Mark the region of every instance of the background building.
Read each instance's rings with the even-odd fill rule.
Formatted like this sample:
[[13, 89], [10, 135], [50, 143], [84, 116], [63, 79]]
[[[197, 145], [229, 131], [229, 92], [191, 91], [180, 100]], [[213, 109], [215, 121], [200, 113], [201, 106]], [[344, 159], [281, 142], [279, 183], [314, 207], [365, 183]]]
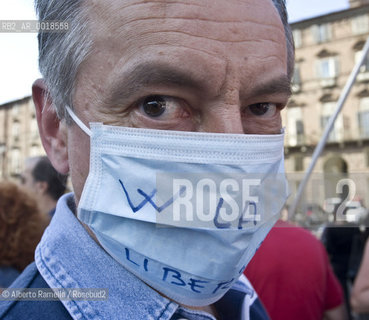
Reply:
[[1, 105], [0, 106], [0, 179], [13, 179], [17, 178], [24, 168], [25, 159], [30, 156], [44, 155], [45, 153], [40, 140], [35, 112], [35, 108], [31, 97], [28, 97]]
[[[296, 64], [293, 83], [293, 95], [283, 115], [287, 133], [285, 150], [286, 158], [286, 168], [290, 182], [292, 194], [294, 194], [311, 160], [312, 154], [322, 135], [325, 126], [330, 116], [335, 110], [337, 101], [350, 74], [361, 54], [365, 42], [369, 35], [369, 1], [361, 1], [355, 0], [350, 2], [351, 8], [341, 11], [298, 22], [292, 24], [296, 50]], [[339, 180], [349, 178], [356, 183], [350, 185], [351, 191], [351, 197], [361, 198], [369, 206], [369, 59], [366, 59], [354, 86], [345, 104], [343, 111], [339, 116], [331, 133], [325, 149], [316, 166], [313, 177], [306, 190], [304, 202], [309, 203], [323, 204], [325, 199], [340, 196], [342, 184], [338, 184]]]

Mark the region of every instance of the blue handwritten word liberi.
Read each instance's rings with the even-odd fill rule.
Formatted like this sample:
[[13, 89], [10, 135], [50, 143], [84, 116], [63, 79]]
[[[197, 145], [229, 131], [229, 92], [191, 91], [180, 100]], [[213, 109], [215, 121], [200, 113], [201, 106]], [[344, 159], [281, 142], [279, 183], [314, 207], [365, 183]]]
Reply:
[[[181, 273], [181, 271], [166, 266], [162, 266], [159, 274], [156, 275], [163, 281], [178, 287], [182, 287], [198, 294], [204, 293], [204, 291], [212, 292], [214, 294], [219, 291], [223, 291], [228, 290], [234, 281], [234, 277], [228, 281], [221, 281], [223, 282], [213, 281], [211, 282], [200, 279], [196, 279], [192, 277], [187, 276]], [[145, 272], [152, 272], [158, 269], [151, 269], [151, 265], [152, 261], [145, 257], [140, 257], [133, 252], [131, 252], [129, 248], [125, 248], [125, 257], [127, 261], [131, 264], [131, 266], [137, 269], [143, 268]]]

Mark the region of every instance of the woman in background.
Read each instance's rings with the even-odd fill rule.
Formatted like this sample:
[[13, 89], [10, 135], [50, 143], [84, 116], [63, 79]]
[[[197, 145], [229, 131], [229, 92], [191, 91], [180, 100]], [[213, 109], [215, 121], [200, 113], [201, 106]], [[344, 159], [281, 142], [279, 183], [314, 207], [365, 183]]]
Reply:
[[24, 268], [34, 260], [34, 251], [49, 221], [48, 217], [40, 213], [35, 199], [31, 197], [28, 193], [16, 184], [11, 182], [0, 182], [0, 289], [8, 287], [23, 270]]

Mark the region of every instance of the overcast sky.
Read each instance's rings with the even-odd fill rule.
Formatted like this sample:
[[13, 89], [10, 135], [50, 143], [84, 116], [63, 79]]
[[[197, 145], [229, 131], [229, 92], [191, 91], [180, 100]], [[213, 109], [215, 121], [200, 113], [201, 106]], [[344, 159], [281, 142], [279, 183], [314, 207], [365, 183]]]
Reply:
[[[37, 42], [35, 33], [0, 33], [0, 104], [24, 97], [31, 94], [31, 86], [33, 81], [40, 76], [37, 64]], [[290, 22], [294, 22], [300, 20], [348, 8], [348, 0], [287, 0]], [[33, 0], [1, 0], [0, 5], [0, 20], [31, 20], [36, 19], [33, 7]]]

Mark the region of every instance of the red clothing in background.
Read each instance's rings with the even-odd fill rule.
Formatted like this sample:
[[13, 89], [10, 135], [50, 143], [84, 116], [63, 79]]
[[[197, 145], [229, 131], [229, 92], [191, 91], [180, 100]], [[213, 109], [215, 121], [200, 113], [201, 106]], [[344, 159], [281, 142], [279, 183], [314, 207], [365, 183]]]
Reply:
[[272, 320], [314, 320], [321, 319], [325, 311], [337, 307], [343, 303], [343, 293], [339, 283], [332, 271], [324, 246], [310, 232], [282, 221], [278, 221], [266, 238], [244, 272], [258, 294]]

